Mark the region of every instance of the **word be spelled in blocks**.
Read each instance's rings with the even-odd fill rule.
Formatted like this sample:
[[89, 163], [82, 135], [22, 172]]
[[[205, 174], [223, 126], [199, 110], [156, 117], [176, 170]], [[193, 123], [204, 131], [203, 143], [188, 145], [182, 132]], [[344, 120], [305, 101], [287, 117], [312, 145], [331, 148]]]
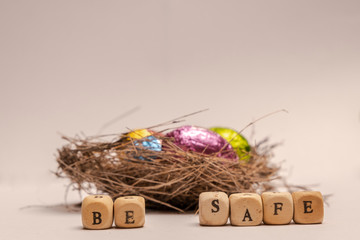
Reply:
[[237, 226], [251, 226], [260, 225], [263, 220], [263, 209], [262, 200], [259, 194], [251, 193], [236, 193], [229, 196], [230, 208], [230, 221], [232, 225]]
[[262, 195], [264, 214], [263, 220], [265, 224], [289, 224], [293, 217], [293, 210], [294, 212], [292, 195], [288, 192], [264, 192]]
[[229, 214], [229, 199], [226, 193], [222, 192], [202, 192], [199, 197], [199, 217], [200, 225], [218, 226], [226, 224], [228, 220]]
[[145, 201], [143, 197], [135, 196], [127, 196], [125, 197], [120, 197], [115, 200], [114, 205], [115, 225], [118, 227], [127, 228], [131, 228], [142, 227], [145, 222]]
[[323, 198], [321, 193], [316, 191], [309, 191], [305, 192], [293, 192], [292, 194], [294, 205], [294, 222], [302, 224], [317, 223], [322, 223], [324, 214]]
[[85, 198], [82, 203], [81, 211], [82, 217], [82, 221], [84, 228], [91, 229], [106, 229], [111, 227], [113, 222], [113, 200], [109, 196], [103, 195], [93, 195]]
[[129, 228], [142, 227], [145, 222], [145, 198], [137, 196], [132, 196], [120, 197], [115, 200], [115, 204], [109, 196], [103, 195], [92, 195], [86, 197], [83, 201], [81, 211], [82, 217], [82, 221], [84, 228], [91, 229], [104, 229], [111, 228], [115, 217], [115, 226], [123, 228]]

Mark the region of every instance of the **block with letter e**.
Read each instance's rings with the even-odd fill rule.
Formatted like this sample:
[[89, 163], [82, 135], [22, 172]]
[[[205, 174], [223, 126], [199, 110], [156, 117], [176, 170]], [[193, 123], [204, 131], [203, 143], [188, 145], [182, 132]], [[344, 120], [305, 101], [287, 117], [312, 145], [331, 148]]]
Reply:
[[260, 196], [262, 196], [263, 206], [263, 220], [265, 224], [289, 224], [293, 217], [293, 202], [292, 195], [288, 192], [265, 192]]
[[123, 228], [133, 228], [142, 227], [145, 222], [145, 198], [138, 196], [127, 196], [123, 197], [120, 197], [115, 200], [114, 205], [114, 210], [115, 226]]
[[232, 225], [237, 226], [252, 226], [261, 225], [263, 218], [263, 209], [262, 200], [259, 194], [253, 193], [236, 193], [229, 196], [230, 208], [230, 220]]
[[82, 221], [83, 227], [87, 229], [106, 229], [111, 227], [113, 222], [113, 202], [110, 196], [104, 195], [90, 195], [83, 200], [81, 209]]
[[293, 192], [292, 195], [294, 203], [294, 222], [302, 224], [309, 224], [322, 223], [324, 215], [323, 197], [321, 193], [316, 191], [301, 191], [297, 192]]
[[224, 225], [227, 223], [229, 215], [229, 199], [227, 194], [223, 192], [202, 192], [199, 197], [199, 217], [200, 225], [217, 226]]

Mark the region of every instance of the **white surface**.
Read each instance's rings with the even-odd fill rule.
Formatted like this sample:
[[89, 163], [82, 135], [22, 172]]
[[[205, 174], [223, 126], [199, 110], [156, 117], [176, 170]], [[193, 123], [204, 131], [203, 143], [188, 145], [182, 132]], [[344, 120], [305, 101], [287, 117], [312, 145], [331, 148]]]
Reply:
[[[83, 238], [95, 239], [140, 237], [148, 239], [195, 237], [199, 238], [250, 237], [254, 239], [275, 238], [296, 238], [358, 239], [360, 225], [357, 220], [360, 176], [359, 146], [360, 138], [360, 44], [360, 1], [331, 1], [327, 0], [291, 1], [207, 1], [203, 0], [181, 1], [168, 0], [158, 1], [98, 1], [0, 0], [0, 182], [1, 201], [0, 239]], [[290, 114], [278, 114], [256, 123], [253, 142], [270, 135], [272, 142], [284, 142], [275, 152], [274, 162], [284, 161], [282, 174], [293, 184], [319, 184], [314, 188], [325, 194], [335, 194], [330, 200], [331, 207], [326, 207], [324, 224], [311, 226], [265, 226], [250, 228], [235, 228], [231, 227], [207, 228], [198, 226], [196, 217], [189, 215], [148, 213], [145, 229], [132, 230], [84, 231], [80, 229], [80, 218], [78, 214], [72, 214], [51, 208], [19, 208], [30, 205], [62, 205], [66, 182], [56, 179], [49, 171], [57, 169], [54, 154], [63, 143], [57, 132], [72, 136], [83, 132], [88, 135], [96, 134], [105, 123], [139, 105], [140, 110], [119, 120], [105, 129], [102, 133], [118, 133], [130, 128], [147, 127], [207, 107], [210, 111], [188, 119], [187, 123], [206, 127], [222, 125], [240, 129], [256, 118], [278, 109], [287, 109]], [[243, 132], [248, 138], [251, 134], [251, 128]]]

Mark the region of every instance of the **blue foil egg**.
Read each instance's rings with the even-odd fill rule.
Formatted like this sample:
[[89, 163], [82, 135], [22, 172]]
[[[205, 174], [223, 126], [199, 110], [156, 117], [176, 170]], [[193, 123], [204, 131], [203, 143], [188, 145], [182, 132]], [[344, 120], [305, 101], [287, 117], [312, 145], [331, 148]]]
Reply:
[[134, 145], [136, 146], [140, 146], [140, 144], [146, 149], [154, 151], [161, 151], [162, 149], [162, 145], [160, 140], [155, 137], [156, 136], [151, 135], [151, 136], [146, 137], [140, 140], [134, 140]]
[[[129, 141], [133, 141], [134, 145], [136, 146], [140, 153], [142, 149], [150, 150], [153, 151], [158, 152], [162, 151], [162, 145], [161, 140], [154, 136], [154, 132], [146, 129], [139, 129], [131, 132], [127, 134], [126, 135]], [[150, 156], [146, 158], [140, 155], [136, 156], [136, 158], [143, 160], [149, 160], [154, 159], [156, 158], [155, 154], [154, 156]]]

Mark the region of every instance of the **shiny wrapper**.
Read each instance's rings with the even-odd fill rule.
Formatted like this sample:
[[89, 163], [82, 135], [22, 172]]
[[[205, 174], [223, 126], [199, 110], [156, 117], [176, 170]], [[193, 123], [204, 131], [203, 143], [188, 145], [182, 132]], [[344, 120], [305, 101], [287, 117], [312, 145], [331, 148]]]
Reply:
[[188, 150], [206, 154], [212, 154], [221, 157], [229, 159], [238, 160], [238, 156], [230, 144], [223, 138], [218, 134], [210, 130], [203, 128], [192, 126], [184, 126], [170, 132], [165, 136], [173, 138], [175, 144], [182, 148], [183, 150], [188, 151]]
[[229, 142], [238, 155], [240, 160], [248, 162], [250, 158], [250, 157], [249, 153], [251, 149], [249, 144], [247, 140], [240, 134], [236, 131], [232, 129], [228, 128], [220, 127], [214, 127], [209, 129], [217, 133]]
[[136, 141], [135, 139], [134, 144], [136, 146], [140, 146], [140, 144], [146, 149], [154, 151], [160, 151], [162, 150], [161, 141], [157, 138], [156, 137], [151, 135], [151, 136], [146, 137], [140, 141]]
[[[162, 151], [162, 145], [161, 140], [154, 136], [154, 132], [146, 129], [137, 129], [126, 134], [127, 138], [126, 137], [125, 141], [130, 141], [132, 140], [134, 144], [137, 148], [138, 149], [144, 148], [144, 149], [158, 152]], [[146, 159], [143, 156], [137, 156], [137, 158], [144, 160]], [[150, 159], [147, 159], [148, 160], [156, 158], [156, 156], [150, 156]]]
[[133, 139], [141, 139], [152, 135], [153, 133], [153, 132], [147, 129], [139, 129], [132, 131], [125, 135]]

